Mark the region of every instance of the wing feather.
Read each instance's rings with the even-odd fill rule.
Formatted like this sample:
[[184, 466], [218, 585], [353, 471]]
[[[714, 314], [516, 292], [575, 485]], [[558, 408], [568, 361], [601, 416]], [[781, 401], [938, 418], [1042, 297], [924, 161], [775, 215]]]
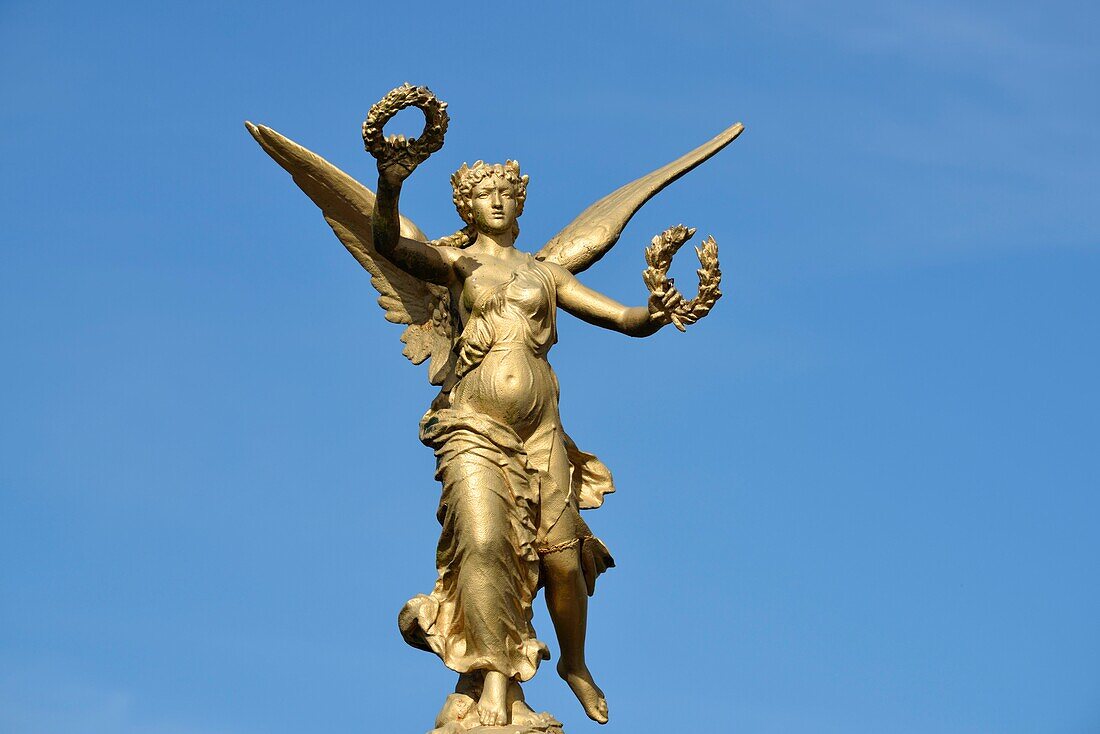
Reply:
[[[268, 154], [293, 177], [294, 181], [322, 211], [326, 220], [346, 248], [371, 275], [372, 284], [380, 294], [378, 303], [386, 312], [386, 319], [395, 323], [422, 323], [430, 318], [433, 298], [426, 283], [404, 272], [377, 254], [373, 247], [371, 223], [375, 197], [369, 189], [323, 158], [266, 126], [246, 122], [247, 129]], [[414, 224], [402, 216], [401, 235], [412, 239], [427, 241], [427, 236]]]
[[711, 157], [739, 136], [744, 129], [742, 123], [736, 123], [709, 141], [668, 164], [616, 190], [590, 206], [545, 245], [535, 257], [556, 263], [575, 273], [583, 271], [599, 260], [617, 241], [628, 221], [651, 198], [667, 186]]
[[[422, 281], [395, 266], [374, 250], [371, 220], [375, 199], [373, 192], [326, 160], [268, 127], [245, 122], [247, 129], [266, 152], [293, 177], [294, 181], [321, 210], [326, 221], [349, 252], [371, 276], [371, 283], [379, 294], [378, 302], [388, 321], [408, 325], [401, 338], [405, 346], [403, 354], [416, 365], [429, 359], [429, 378], [432, 384], [444, 385], [453, 374], [456, 361], [452, 347], [456, 331], [447, 288]], [[429, 240], [418, 226], [401, 216], [401, 236], [424, 242]]]

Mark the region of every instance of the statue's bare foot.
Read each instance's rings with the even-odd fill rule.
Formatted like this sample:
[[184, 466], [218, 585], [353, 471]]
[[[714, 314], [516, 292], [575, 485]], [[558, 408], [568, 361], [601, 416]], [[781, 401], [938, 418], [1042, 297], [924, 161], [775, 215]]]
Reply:
[[524, 701], [517, 700], [512, 702], [510, 710], [511, 712], [510, 720], [513, 725], [529, 725], [539, 720], [539, 715]]
[[503, 726], [508, 724], [507, 693], [509, 680], [504, 674], [497, 671], [486, 671], [482, 692], [477, 705], [479, 718], [483, 726]]
[[600, 724], [606, 724], [609, 718], [607, 702], [602, 691], [595, 683], [587, 667], [582, 666], [578, 669], [573, 669], [564, 665], [564, 661], [559, 661], [557, 668], [559, 674], [567, 683], [583, 707], [588, 717]]
[[524, 693], [518, 681], [510, 679], [508, 687], [508, 695], [507, 700], [510, 710], [510, 718], [511, 724], [520, 726], [529, 725], [536, 721], [538, 716], [534, 710], [525, 702]]

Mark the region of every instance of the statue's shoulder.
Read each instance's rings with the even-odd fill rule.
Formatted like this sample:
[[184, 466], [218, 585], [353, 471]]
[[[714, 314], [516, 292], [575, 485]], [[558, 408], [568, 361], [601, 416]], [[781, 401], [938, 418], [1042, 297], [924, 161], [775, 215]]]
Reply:
[[562, 278], [570, 275], [568, 270], [555, 262], [544, 259], [535, 254], [525, 252], [529, 263], [533, 266], [545, 272], [556, 283], [561, 282]]

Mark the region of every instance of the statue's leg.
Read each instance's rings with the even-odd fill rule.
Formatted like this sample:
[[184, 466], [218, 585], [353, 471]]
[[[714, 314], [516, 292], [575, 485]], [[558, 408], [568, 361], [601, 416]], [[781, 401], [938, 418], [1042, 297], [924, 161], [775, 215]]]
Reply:
[[558, 673], [569, 685], [590, 718], [602, 724], [608, 722], [608, 706], [602, 690], [597, 686], [586, 664], [585, 649], [588, 598], [580, 558], [580, 544], [565, 549], [549, 553], [542, 558], [545, 575], [547, 604], [560, 647], [560, 657], [557, 667]]
[[488, 662], [500, 659], [493, 667], [486, 667], [477, 706], [480, 720], [485, 726], [502, 726], [509, 722], [507, 698], [510, 674], [503, 672], [515, 664], [506, 658], [516, 646], [514, 641], [524, 638], [527, 626], [524, 610], [525, 580], [516, 560], [519, 549], [514, 547], [509, 513], [513, 511], [503, 497], [502, 478], [498, 470], [485, 468], [471, 461], [447, 495], [448, 526], [453, 533], [448, 545], [456, 572], [453, 578], [465, 628], [467, 655]]
[[[557, 549], [547, 553], [541, 558], [547, 605], [560, 647], [560, 657], [557, 667], [559, 674], [569, 685], [590, 718], [602, 724], [608, 722], [608, 707], [603, 693], [594, 681], [585, 661], [588, 598], [581, 558], [582, 523], [573, 504], [553, 513], [552, 526], [543, 531], [542, 545]], [[568, 493], [570, 472], [567, 454], [559, 431], [552, 428], [536, 432], [527, 443], [529, 457], [539, 467], [546, 466], [553, 479], [556, 492]], [[543, 496], [544, 521], [547, 510], [556, 504], [553, 499]]]
[[444, 589], [456, 607], [454, 617], [461, 621], [466, 665], [473, 664], [485, 674], [477, 701], [477, 712], [484, 726], [502, 726], [509, 722], [508, 684], [530, 660], [515, 657], [523, 654], [517, 643], [530, 637], [529, 608], [535, 588], [535, 570], [524, 565], [513, 526], [516, 508], [503, 475], [495, 465], [489, 464], [474, 451], [454, 460], [445, 475], [443, 530], [438, 557], [443, 565]]

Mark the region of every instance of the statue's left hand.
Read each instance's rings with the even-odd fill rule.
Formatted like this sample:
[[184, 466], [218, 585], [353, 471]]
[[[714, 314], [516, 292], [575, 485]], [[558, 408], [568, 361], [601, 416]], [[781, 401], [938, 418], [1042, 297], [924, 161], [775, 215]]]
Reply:
[[667, 274], [674, 255], [679, 249], [695, 232], [694, 228], [677, 225], [655, 237], [645, 251], [647, 267], [643, 272], [643, 279], [650, 292], [650, 311], [657, 318], [667, 319], [662, 323], [671, 323], [682, 332], [686, 331], [686, 326], [695, 323], [708, 313], [721, 295], [719, 288], [721, 272], [718, 266], [717, 244], [712, 237], [706, 238], [696, 250], [701, 266], [697, 271], [699, 278], [699, 291], [695, 298], [685, 301]]
[[676, 289], [670, 286], [660, 291], [651, 292], [648, 302], [648, 307], [651, 319], [658, 322], [663, 326], [673, 322], [675, 316], [677, 320], [682, 320], [681, 312], [684, 301], [682, 294]]

